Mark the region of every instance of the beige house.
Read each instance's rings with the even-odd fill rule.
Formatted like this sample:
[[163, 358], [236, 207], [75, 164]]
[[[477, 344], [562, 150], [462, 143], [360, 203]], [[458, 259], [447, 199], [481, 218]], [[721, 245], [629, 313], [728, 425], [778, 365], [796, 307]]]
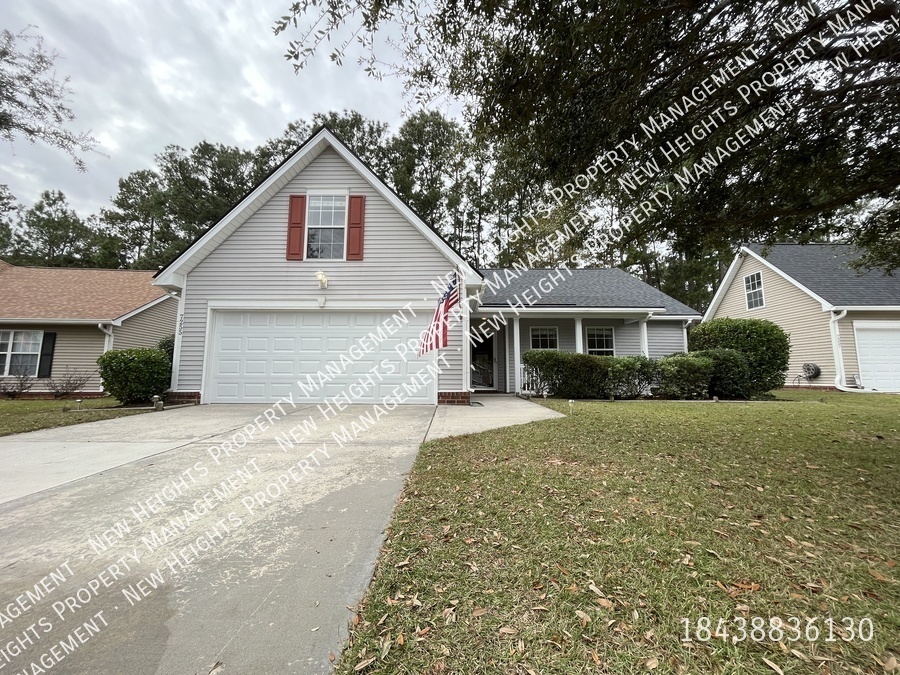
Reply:
[[769, 319], [790, 333], [791, 349], [788, 383], [843, 389], [900, 392], [900, 278], [872, 271], [859, 275], [847, 265], [858, 255], [853, 247], [845, 244], [777, 244], [766, 248], [758, 243], [742, 246], [718, 289], [703, 321], [721, 317]]
[[52, 380], [72, 374], [90, 375], [81, 393], [101, 392], [102, 388], [96, 359], [107, 350], [155, 346], [160, 339], [175, 332], [178, 300], [152, 283], [153, 271], [20, 267], [0, 261], [0, 377], [7, 378], [21, 374], [36, 378], [29, 393], [49, 392]]

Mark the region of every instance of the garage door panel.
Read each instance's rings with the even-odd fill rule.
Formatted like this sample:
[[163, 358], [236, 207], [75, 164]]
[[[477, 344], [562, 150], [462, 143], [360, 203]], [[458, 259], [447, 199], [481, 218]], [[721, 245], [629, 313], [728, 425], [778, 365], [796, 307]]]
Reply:
[[857, 354], [861, 379], [864, 387], [876, 389], [880, 391], [900, 391], [900, 324], [878, 325], [855, 323], [854, 328], [856, 335]]
[[[348, 351], [390, 317], [390, 313], [318, 312], [235, 312], [221, 311], [214, 314], [213, 355], [209, 368], [206, 402], [271, 402], [293, 394], [295, 401], [316, 402], [339, 395], [346, 395], [356, 402], [369, 403], [383, 400], [417, 373], [426, 373], [425, 361], [407, 363], [400, 358], [394, 348], [401, 343], [418, 336], [425, 327], [426, 318], [422, 316], [422, 325], [410, 325], [399, 328], [395, 335], [378, 343], [370, 338], [363, 343], [370, 350], [374, 344], [376, 350], [355, 360]], [[341, 372], [319, 390], [307, 396], [295, 385], [297, 379], [327, 371], [326, 366], [331, 363], [339, 365]], [[436, 383], [430, 382], [417, 392], [408, 394], [410, 403], [434, 403]], [[367, 386], [358, 383], [370, 375], [374, 382]], [[381, 367], [383, 359], [391, 362], [387, 370]], [[423, 375], [428, 382], [432, 379], [430, 375]], [[348, 357], [341, 365], [341, 355]]]

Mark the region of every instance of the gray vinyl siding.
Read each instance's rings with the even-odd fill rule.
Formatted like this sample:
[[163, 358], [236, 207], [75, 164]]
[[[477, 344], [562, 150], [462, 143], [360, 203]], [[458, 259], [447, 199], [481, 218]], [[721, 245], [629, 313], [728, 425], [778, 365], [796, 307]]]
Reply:
[[[200, 391], [209, 300], [257, 300], [294, 302], [319, 298], [391, 302], [397, 299], [397, 309], [407, 301], [437, 300], [437, 293], [430, 282], [452, 271], [453, 265], [410, 223], [404, 218], [333, 150], [328, 148], [267, 202], [191, 272], [187, 281], [178, 386], [180, 391]], [[332, 189], [366, 195], [364, 247], [364, 261], [289, 261], [285, 259], [289, 196], [315, 189]], [[450, 348], [443, 351], [452, 366], [440, 375], [438, 389], [444, 391], [462, 390], [462, 352], [457, 350], [463, 343], [462, 325], [457, 325], [450, 334]], [[327, 274], [329, 281], [327, 290], [319, 290], [314, 275], [320, 270]]]
[[533, 319], [528, 319], [522, 318], [520, 321], [520, 350], [522, 355], [531, 349], [531, 327], [557, 327], [558, 347], [559, 351], [575, 352], [575, 324], [574, 319], [560, 319], [556, 318], [544, 319], [537, 318]]
[[685, 351], [683, 326], [681, 321], [671, 320], [661, 320], [657, 321], [649, 320], [647, 324], [647, 332], [649, 356], [653, 358], [660, 358], [678, 352]]
[[147, 347], [155, 347], [161, 338], [174, 334], [177, 320], [178, 302], [176, 298], [170, 297], [153, 306], [123, 321], [121, 326], [114, 327], [113, 349], [125, 349]]
[[[747, 255], [742, 261], [731, 285], [725, 292], [713, 318], [725, 317], [767, 319], [777, 324], [790, 335], [791, 350], [787, 380], [790, 385], [801, 372], [804, 363], [816, 363], [821, 369], [822, 375], [810, 384], [822, 386], [833, 386], [835, 378], [834, 355], [829, 326], [830, 314], [823, 311], [820, 303], [759, 261]], [[762, 276], [764, 307], [747, 310], [744, 277], [758, 271]], [[847, 345], [847, 335], [852, 343], [852, 327], [841, 322], [842, 343]], [[848, 369], [846, 373], [856, 372]]]
[[[104, 353], [105, 335], [95, 326], [48, 325], [2, 326], [2, 330], [19, 330], [51, 332], [56, 334], [56, 340], [51, 371], [51, 379], [61, 377], [67, 373], [90, 373], [91, 377], [82, 390], [86, 392], [102, 391], [96, 360]], [[30, 391], [35, 393], [50, 391], [47, 379], [36, 378]]]
[[582, 320], [583, 328], [583, 346], [586, 354], [588, 349], [587, 338], [587, 327], [613, 327], [615, 356], [632, 356], [641, 355], [640, 328], [637, 322], [625, 324], [624, 320], [604, 319], [586, 319]]

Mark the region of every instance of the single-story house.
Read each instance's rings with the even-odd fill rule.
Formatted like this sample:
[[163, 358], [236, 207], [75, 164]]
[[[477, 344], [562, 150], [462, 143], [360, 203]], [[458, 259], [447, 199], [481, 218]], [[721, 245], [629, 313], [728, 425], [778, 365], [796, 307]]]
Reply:
[[742, 246], [723, 279], [703, 320], [725, 317], [769, 319], [790, 334], [791, 348], [788, 383], [828, 387], [900, 392], [900, 278], [872, 270], [860, 275], [847, 265], [860, 254], [852, 245], [815, 243], [811, 244], [775, 244], [767, 249], [758, 243]]
[[28, 267], [16, 266], [0, 261], [0, 377], [8, 378], [20, 374], [36, 378], [29, 393], [49, 392], [51, 380], [74, 374], [90, 375], [80, 393], [100, 393], [102, 389], [96, 361], [107, 350], [155, 346], [160, 339], [175, 332], [178, 300], [165, 290], [152, 284], [153, 271]]
[[[468, 403], [471, 392], [477, 388], [514, 393], [524, 389], [521, 354], [528, 349], [556, 348], [595, 353], [660, 355], [685, 349], [686, 325], [701, 315], [619, 270], [477, 270], [421, 219], [327, 128], [315, 130], [310, 138], [212, 227], [156, 275], [155, 283], [180, 297], [171, 398], [213, 403], [274, 402], [283, 397], [304, 402], [341, 402]], [[453, 309], [458, 317], [447, 328], [446, 346], [420, 355], [417, 341], [431, 323], [437, 300], [456, 277], [459, 302]]]

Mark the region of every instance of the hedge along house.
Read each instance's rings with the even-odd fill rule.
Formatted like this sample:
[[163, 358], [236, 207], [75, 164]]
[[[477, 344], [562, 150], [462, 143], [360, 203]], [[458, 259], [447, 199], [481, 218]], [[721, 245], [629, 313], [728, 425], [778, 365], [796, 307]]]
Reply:
[[859, 254], [853, 246], [842, 244], [774, 244], [767, 250], [759, 243], [741, 247], [719, 287], [703, 321], [721, 317], [769, 319], [790, 334], [791, 346], [788, 383], [832, 388], [900, 392], [900, 278], [872, 271], [859, 275], [847, 265]]
[[162, 289], [152, 284], [153, 271], [24, 267], [16, 266], [0, 261], [0, 376], [8, 381], [20, 374], [34, 379], [28, 394], [49, 393], [51, 381], [69, 375], [81, 375], [89, 377], [78, 393], [99, 394], [102, 390], [96, 360], [105, 352], [114, 348], [153, 347], [162, 338], [175, 332], [178, 301]]
[[[684, 349], [684, 320], [700, 316], [681, 305], [666, 330], [647, 330], [646, 319], [668, 312], [662, 296], [633, 278], [629, 286], [646, 290], [641, 306], [617, 306], [599, 291], [588, 294], [595, 307], [570, 303], [519, 316], [489, 339], [472, 339], [471, 322], [491, 319], [496, 310], [486, 302], [505, 306], [505, 296], [491, 294], [489, 281], [422, 220], [326, 127], [319, 129], [227, 214], [156, 275], [155, 283], [181, 296], [172, 385], [172, 398], [212, 403], [271, 402], [290, 396], [296, 402], [317, 403], [335, 400], [369, 404], [391, 398], [412, 404], [468, 403], [471, 392], [479, 388], [515, 392], [522, 389], [519, 356], [534, 332], [535, 345], [586, 350], [597, 338], [593, 332], [574, 338], [576, 322], [605, 319], [621, 341], [615, 353], [659, 353]], [[417, 343], [433, 317], [437, 298], [453, 278], [458, 278], [458, 319], [448, 327], [448, 346], [419, 356]], [[602, 277], [594, 271], [575, 271], [583, 284], [604, 283], [622, 272]], [[552, 313], [555, 338], [549, 321], [532, 322]]]

